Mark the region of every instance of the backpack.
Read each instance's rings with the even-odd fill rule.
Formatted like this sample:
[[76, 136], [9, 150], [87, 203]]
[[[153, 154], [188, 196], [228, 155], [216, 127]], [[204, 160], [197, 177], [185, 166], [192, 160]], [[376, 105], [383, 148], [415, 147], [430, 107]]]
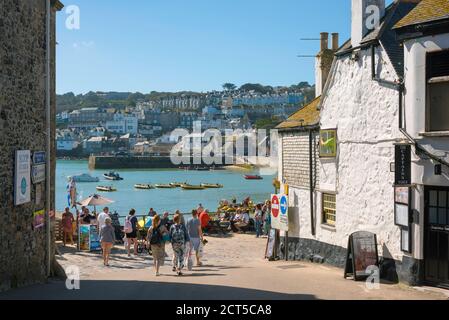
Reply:
[[173, 230], [171, 236], [172, 243], [184, 243], [185, 241], [185, 232], [182, 226], [180, 225], [174, 225], [176, 226], [172, 226]]
[[130, 220], [130, 219], [129, 215], [125, 220], [124, 228], [124, 232], [127, 234], [128, 234], [133, 232], [133, 228], [132, 224]]
[[152, 235], [150, 240], [150, 244], [154, 245], [163, 243], [162, 242], [162, 237], [159, 227], [152, 230]]

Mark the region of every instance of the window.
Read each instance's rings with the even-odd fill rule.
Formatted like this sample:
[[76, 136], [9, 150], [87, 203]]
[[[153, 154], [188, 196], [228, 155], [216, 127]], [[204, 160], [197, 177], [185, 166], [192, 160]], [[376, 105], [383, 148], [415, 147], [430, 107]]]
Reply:
[[327, 157], [331, 158], [336, 157], [337, 149], [337, 132], [336, 128], [331, 130], [321, 130], [320, 133], [320, 157]]
[[336, 196], [335, 194], [331, 194], [323, 193], [322, 196], [322, 204], [323, 220], [323, 224], [332, 225], [330, 226], [335, 226], [336, 220]]
[[449, 50], [430, 53], [427, 56], [427, 131], [449, 131]]

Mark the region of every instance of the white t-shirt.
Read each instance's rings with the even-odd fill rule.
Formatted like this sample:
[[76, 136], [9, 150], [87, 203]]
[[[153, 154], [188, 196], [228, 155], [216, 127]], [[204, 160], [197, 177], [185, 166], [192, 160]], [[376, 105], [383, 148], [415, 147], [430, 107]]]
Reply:
[[247, 223], [249, 223], [250, 218], [248, 213], [244, 213], [242, 217], [242, 222]]
[[102, 212], [98, 215], [97, 219], [100, 231], [104, 225], [105, 227], [105, 222], [106, 218], [110, 217], [109, 216], [107, 213], [103, 212]]

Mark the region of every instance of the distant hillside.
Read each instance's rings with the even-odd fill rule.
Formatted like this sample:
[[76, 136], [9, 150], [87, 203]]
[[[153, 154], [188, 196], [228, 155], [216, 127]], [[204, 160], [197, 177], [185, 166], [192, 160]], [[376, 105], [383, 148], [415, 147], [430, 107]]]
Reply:
[[[91, 92], [84, 94], [76, 95], [72, 92], [61, 95], [57, 95], [57, 113], [65, 111], [71, 111], [83, 108], [96, 107], [113, 107], [118, 109], [122, 109], [135, 106], [137, 102], [141, 100], [148, 101], [155, 101], [171, 97], [188, 96], [200, 96], [205, 94], [203, 93], [187, 91], [179, 92], [158, 92], [154, 91], [150, 93], [146, 94], [138, 92], [134, 93], [128, 92]], [[264, 94], [273, 93], [276, 91], [302, 91], [306, 101], [311, 101], [314, 97], [314, 87], [305, 81], [289, 87], [276, 88], [259, 84], [254, 84], [248, 83], [243, 85], [239, 88], [232, 84], [226, 84], [225, 88], [233, 88], [240, 91], [253, 91]]]

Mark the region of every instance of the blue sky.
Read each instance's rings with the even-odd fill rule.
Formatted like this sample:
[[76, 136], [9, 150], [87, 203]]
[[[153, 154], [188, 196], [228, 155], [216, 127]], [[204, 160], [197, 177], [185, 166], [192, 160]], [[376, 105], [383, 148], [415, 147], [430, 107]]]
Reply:
[[66, 26], [67, 15], [64, 8], [58, 15], [57, 30], [58, 45], [57, 50], [57, 93], [63, 93], [71, 91], [77, 94], [91, 91], [176, 91], [187, 90], [198, 91], [219, 90], [224, 82], [231, 82], [239, 85], [249, 82], [271, 85], [289, 85], [303, 81], [314, 83], [314, 60], [310, 58], [297, 58], [298, 54], [316, 54], [319, 47], [319, 41], [301, 41], [300, 38], [318, 38], [320, 32], [340, 32], [340, 43], [349, 38], [350, 30], [351, 0], [345, 0], [132, 0], [65, 0], [65, 6], [76, 5], [80, 8], [80, 30], [68, 30]]

